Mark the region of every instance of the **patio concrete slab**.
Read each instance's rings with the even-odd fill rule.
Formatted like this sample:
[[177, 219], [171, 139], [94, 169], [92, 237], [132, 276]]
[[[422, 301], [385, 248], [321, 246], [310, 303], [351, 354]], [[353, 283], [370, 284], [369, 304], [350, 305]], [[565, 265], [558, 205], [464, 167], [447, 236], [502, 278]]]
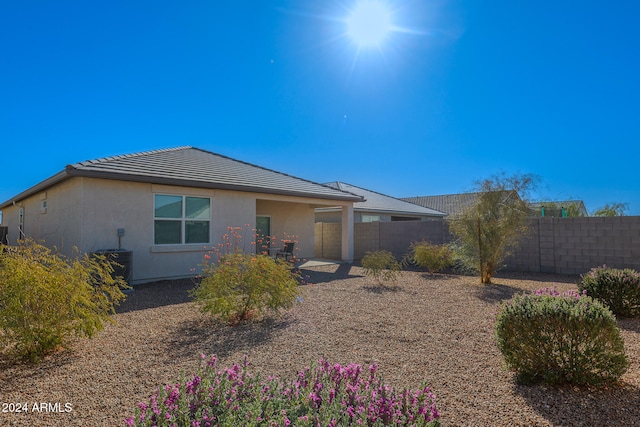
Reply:
[[322, 266], [335, 265], [339, 265], [344, 263], [341, 261], [334, 260], [320, 259], [312, 258], [314, 259], [308, 259], [303, 263], [298, 266], [298, 268], [305, 268]]

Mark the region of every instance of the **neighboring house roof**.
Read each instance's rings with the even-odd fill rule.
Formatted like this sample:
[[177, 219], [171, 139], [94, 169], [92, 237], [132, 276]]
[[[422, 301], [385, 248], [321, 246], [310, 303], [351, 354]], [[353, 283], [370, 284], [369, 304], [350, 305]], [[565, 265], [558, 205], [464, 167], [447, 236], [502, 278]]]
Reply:
[[558, 209], [558, 210], [564, 207], [566, 209], [570, 207], [570, 206], [574, 206], [582, 216], [588, 216], [588, 212], [584, 203], [582, 200], [569, 200], [563, 201], [548, 200], [544, 201], [529, 202], [529, 206], [530, 208], [539, 215], [543, 206], [548, 210]]
[[[354, 210], [358, 211], [375, 212], [400, 215], [408, 215], [431, 216], [444, 217], [446, 214], [437, 210], [421, 206], [411, 203], [386, 195], [342, 182], [337, 182], [325, 183], [324, 185], [361, 196], [366, 200], [354, 203]], [[319, 208], [318, 211], [328, 211], [332, 208]]]
[[448, 215], [454, 215], [463, 211], [467, 208], [471, 206], [476, 202], [477, 198], [480, 193], [463, 193], [461, 194], [454, 194], [430, 196], [422, 196], [401, 198], [401, 200], [421, 206], [438, 210], [444, 212]]
[[[430, 208], [444, 212], [449, 215], [454, 215], [462, 213], [466, 209], [474, 205], [481, 193], [479, 192], [453, 194], [430, 196], [422, 196], [402, 198], [400, 200], [416, 204], [417, 205]], [[505, 199], [514, 194], [519, 197], [515, 191], [508, 190]]]
[[103, 158], [68, 165], [64, 170], [1, 204], [0, 209], [29, 196], [45, 190], [55, 184], [76, 176], [182, 186], [286, 195], [343, 201], [362, 202], [363, 197], [345, 191], [230, 158], [222, 155], [189, 146], [178, 147]]

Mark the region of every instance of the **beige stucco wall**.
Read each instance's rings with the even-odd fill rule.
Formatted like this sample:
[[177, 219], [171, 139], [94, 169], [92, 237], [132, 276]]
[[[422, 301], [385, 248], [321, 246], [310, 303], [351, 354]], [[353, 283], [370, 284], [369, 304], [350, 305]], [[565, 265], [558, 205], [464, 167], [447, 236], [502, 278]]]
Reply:
[[[71, 247], [76, 246], [83, 252], [118, 248], [118, 228], [124, 228], [125, 234], [121, 239], [121, 248], [133, 251], [133, 284], [168, 278], [188, 277], [197, 274], [205, 254], [221, 240], [221, 236], [228, 232], [228, 227], [254, 228], [256, 215], [271, 216], [272, 234], [279, 239], [297, 235], [296, 254], [301, 257], [314, 257], [314, 208], [332, 202], [313, 199], [242, 192], [191, 188], [88, 178], [74, 177], [57, 184], [46, 191], [47, 213], [40, 213], [44, 193], [22, 200], [25, 214], [25, 232], [29, 237], [44, 239], [47, 246], [57, 246], [64, 254], [72, 254]], [[155, 193], [211, 197], [210, 245], [154, 245], [153, 239], [154, 225], [154, 197]], [[10, 244], [17, 240], [18, 219], [17, 207], [11, 206], [3, 210], [3, 223], [9, 227]]]
[[[24, 211], [24, 231], [26, 236], [39, 240], [44, 240], [50, 246], [55, 246], [65, 253], [71, 254], [73, 246], [80, 244], [80, 236], [81, 210], [80, 206], [82, 187], [80, 178], [65, 181], [56, 186], [21, 201], [16, 204], [3, 209], [3, 225], [8, 227], [9, 244], [15, 244], [23, 236], [19, 236], [19, 210], [21, 206]], [[46, 209], [43, 209], [43, 202], [46, 202]]]
[[294, 252], [296, 256], [303, 258], [309, 258], [314, 256], [314, 208], [307, 204], [266, 200], [257, 200], [256, 207], [256, 214], [262, 216], [269, 216], [271, 219], [271, 233], [276, 239], [275, 243], [278, 247], [282, 247], [282, 240], [291, 240], [295, 241]]

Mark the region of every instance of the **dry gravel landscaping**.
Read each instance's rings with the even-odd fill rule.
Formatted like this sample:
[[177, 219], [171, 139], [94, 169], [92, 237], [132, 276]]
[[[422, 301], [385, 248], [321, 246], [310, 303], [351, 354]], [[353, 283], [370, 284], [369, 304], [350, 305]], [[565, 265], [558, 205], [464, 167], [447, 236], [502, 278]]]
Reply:
[[[416, 388], [425, 380], [433, 387], [443, 426], [640, 426], [640, 319], [619, 320], [631, 366], [619, 385], [599, 389], [516, 385], [513, 374], [503, 369], [501, 357], [492, 339], [494, 313], [499, 302], [519, 292], [553, 286], [560, 290], [576, 289], [576, 276], [501, 274], [492, 285], [480, 285], [477, 277], [434, 275], [411, 271], [403, 272], [396, 287], [383, 287], [363, 275], [360, 267], [347, 265], [327, 265], [303, 270], [313, 284], [304, 286], [304, 301], [278, 319], [237, 326], [219, 325], [200, 313], [188, 296], [189, 280], [139, 285], [118, 310], [116, 325], [108, 325], [95, 339], [75, 341], [72, 351], [52, 355], [39, 365], [14, 365], [0, 358], [0, 403], [29, 403], [28, 413], [0, 413], [0, 425], [39, 426], [122, 426], [139, 401], [147, 401], [156, 386], [177, 381], [182, 371], [194, 373], [201, 353], [216, 354], [224, 367], [242, 361], [245, 354], [249, 356], [252, 369], [288, 378], [324, 354], [333, 363], [379, 364], [379, 371], [388, 383], [396, 388]], [[56, 412], [32, 411], [35, 402], [45, 402]]]

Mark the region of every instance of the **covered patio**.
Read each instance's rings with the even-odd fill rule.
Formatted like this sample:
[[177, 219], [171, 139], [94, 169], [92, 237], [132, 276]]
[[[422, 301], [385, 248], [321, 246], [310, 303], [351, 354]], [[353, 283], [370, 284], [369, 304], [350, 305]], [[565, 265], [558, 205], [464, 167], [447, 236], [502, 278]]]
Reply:
[[[285, 243], [289, 241], [295, 242], [294, 253], [299, 258], [313, 259], [321, 254], [316, 254], [315, 247], [314, 225], [315, 209], [319, 207], [335, 206], [335, 201], [327, 200], [326, 204], [320, 199], [314, 199], [310, 198], [302, 201], [300, 197], [295, 197], [275, 195], [260, 195], [256, 200], [255, 225], [257, 236], [271, 236], [272, 240], [269, 245], [271, 250], [282, 249]], [[346, 202], [340, 206], [342, 214], [342, 224], [347, 225], [342, 228], [340, 240], [341, 245], [339, 259], [345, 262], [353, 262], [354, 252], [353, 202]]]

